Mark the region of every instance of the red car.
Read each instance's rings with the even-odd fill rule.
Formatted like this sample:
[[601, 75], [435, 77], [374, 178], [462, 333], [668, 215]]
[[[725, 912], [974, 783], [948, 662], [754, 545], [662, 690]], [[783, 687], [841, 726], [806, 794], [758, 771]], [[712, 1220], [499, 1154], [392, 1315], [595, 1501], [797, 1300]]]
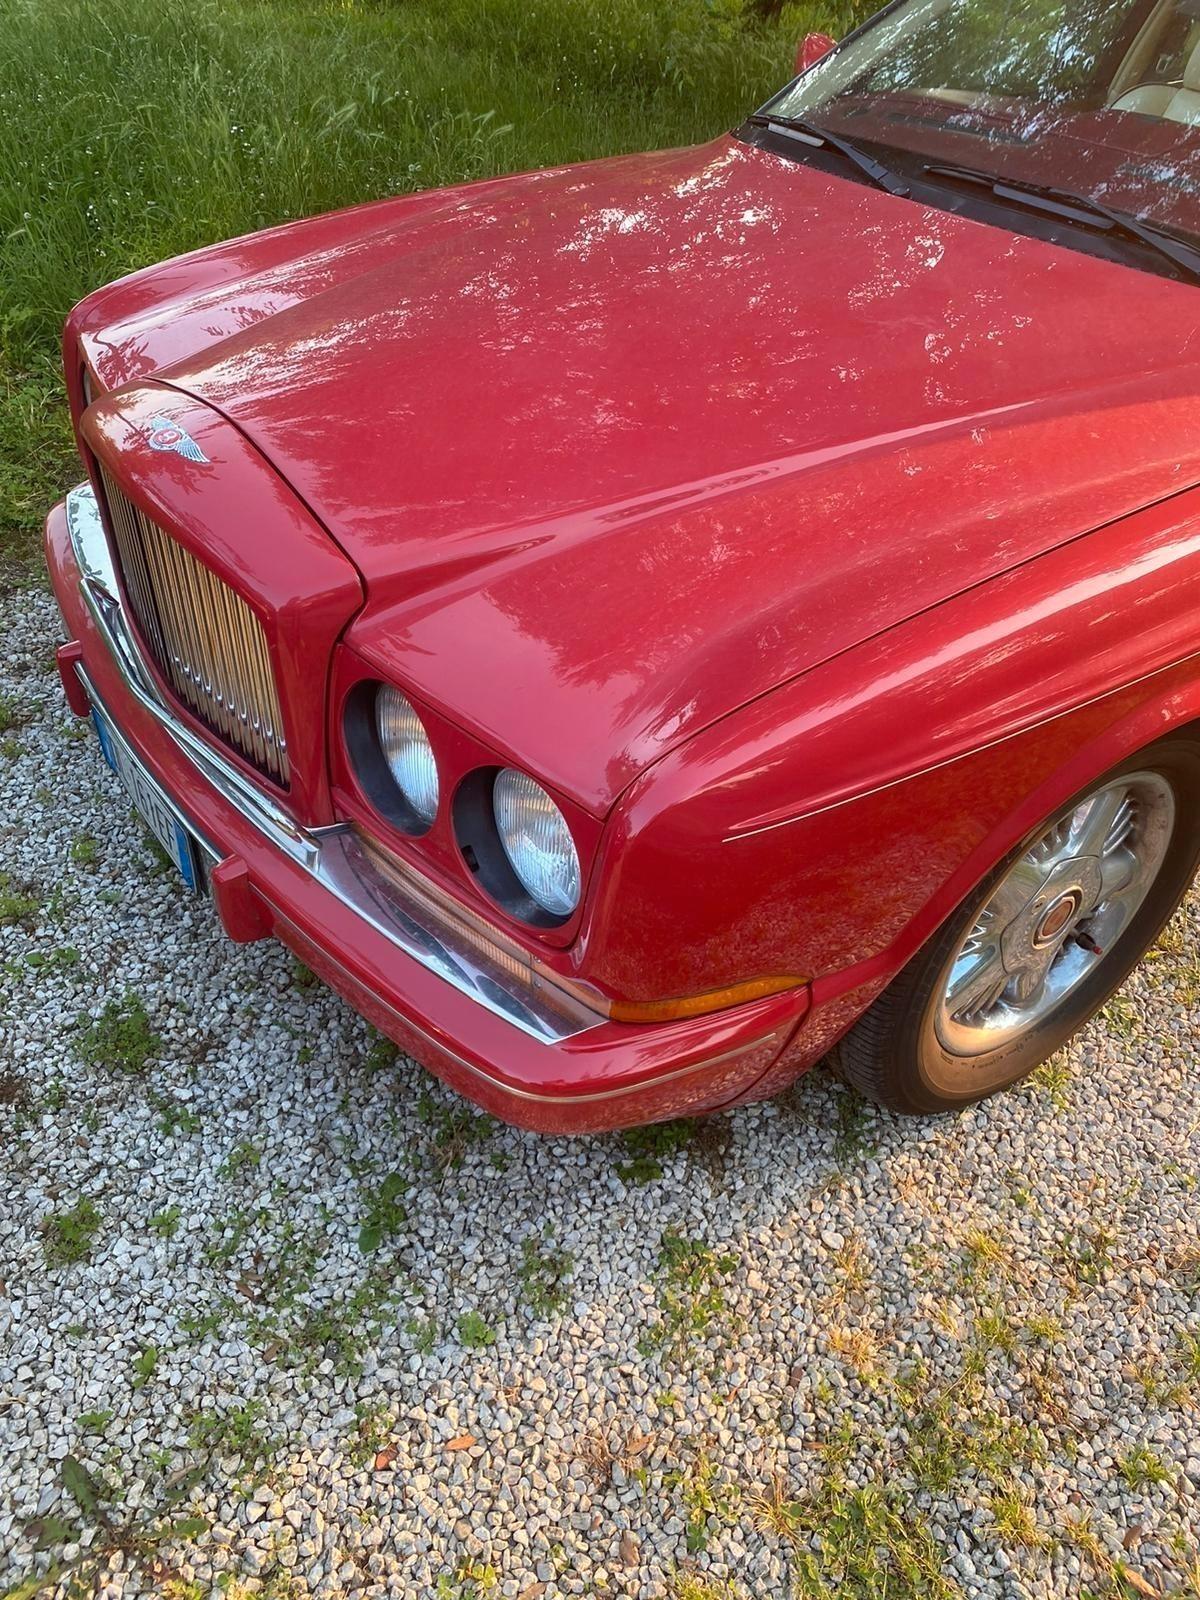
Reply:
[[959, 1108], [1023, 1077], [1095, 1012], [1154, 940], [1191, 880], [1200, 847], [1200, 13], [1199, 0], [1069, 0], [1057, 8], [983, 0], [899, 0], [836, 48], [806, 40], [802, 75], [735, 133], [709, 144], [392, 199], [205, 249], [99, 289], [70, 314], [64, 345], [68, 389], [89, 480], [48, 518], [47, 559], [71, 640], [59, 652], [65, 689], [192, 888], [208, 893], [233, 940], [278, 937], [406, 1051], [487, 1110], [535, 1130], [585, 1131], [715, 1109], [774, 1093], [830, 1051], [861, 1090], [906, 1112]]

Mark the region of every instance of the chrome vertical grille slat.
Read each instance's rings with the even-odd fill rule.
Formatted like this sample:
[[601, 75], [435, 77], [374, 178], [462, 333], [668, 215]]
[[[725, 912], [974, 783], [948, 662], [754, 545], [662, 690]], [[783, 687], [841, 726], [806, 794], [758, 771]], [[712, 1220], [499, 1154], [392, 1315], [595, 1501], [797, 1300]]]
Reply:
[[136, 619], [150, 653], [179, 699], [210, 729], [272, 779], [286, 786], [289, 779], [289, 764], [275, 679], [263, 626], [246, 601], [134, 505], [101, 467], [114, 553]]

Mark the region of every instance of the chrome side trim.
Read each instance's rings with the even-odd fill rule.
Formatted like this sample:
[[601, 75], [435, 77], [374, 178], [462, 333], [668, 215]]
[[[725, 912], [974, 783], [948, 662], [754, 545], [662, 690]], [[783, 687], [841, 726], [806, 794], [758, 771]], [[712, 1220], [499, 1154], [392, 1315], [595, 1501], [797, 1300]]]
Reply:
[[[268, 795], [182, 723], [162, 695], [125, 616], [107, 538], [93, 490], [85, 483], [67, 494], [66, 516], [73, 552], [80, 571], [82, 597], [111, 654], [125, 689], [168, 735], [206, 781], [272, 844], [398, 950], [487, 1010], [542, 1043], [554, 1044], [598, 1026], [601, 1019], [561, 991], [526, 980], [456, 931], [450, 919], [434, 923], [415, 873], [413, 895], [405, 894], [403, 883], [383, 876], [370, 861], [348, 825], [304, 830]], [[76, 668], [83, 686], [111, 726], [119, 728], [80, 664]], [[217, 861], [221, 856], [199, 828], [195, 830], [207, 854]]]
[[[511, 1084], [469, 1060], [416, 1022], [383, 1000], [380, 1004], [396, 1018], [397, 1025], [409, 1031], [485, 1085], [502, 1092], [505, 1096], [546, 1107], [558, 1107], [601, 1103], [632, 1097], [642, 1090], [668, 1085], [720, 1066], [775, 1043], [782, 1049], [793, 1024], [786, 1024], [764, 1035], [729, 1049], [715, 1056], [707, 1057], [634, 1084], [624, 1084], [606, 1089], [563, 1094], [527, 1089]], [[357, 987], [355, 981], [335, 957], [327, 956], [328, 962], [342, 974], [348, 986]]]

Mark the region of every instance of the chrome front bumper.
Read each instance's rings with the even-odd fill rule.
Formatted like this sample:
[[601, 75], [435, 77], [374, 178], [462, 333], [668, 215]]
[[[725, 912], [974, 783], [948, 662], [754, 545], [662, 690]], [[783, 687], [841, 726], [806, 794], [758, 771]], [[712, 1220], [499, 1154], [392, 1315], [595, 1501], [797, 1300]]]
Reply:
[[[66, 501], [67, 524], [84, 602], [112, 656], [125, 689], [175, 744], [204, 780], [268, 840], [405, 956], [432, 972], [485, 1009], [542, 1043], [555, 1044], [599, 1026], [603, 1019], [505, 951], [481, 949], [479, 936], [430, 905], [436, 893], [409, 870], [384, 875], [374, 864], [348, 824], [309, 830], [300, 826], [273, 798], [182, 722], [160, 690], [125, 614], [110, 548], [93, 489], [85, 483], [70, 492]], [[210, 869], [222, 859], [222, 852], [174, 795]], [[80, 662], [75, 669], [89, 698], [119, 732], [121, 722], [103, 702]]]

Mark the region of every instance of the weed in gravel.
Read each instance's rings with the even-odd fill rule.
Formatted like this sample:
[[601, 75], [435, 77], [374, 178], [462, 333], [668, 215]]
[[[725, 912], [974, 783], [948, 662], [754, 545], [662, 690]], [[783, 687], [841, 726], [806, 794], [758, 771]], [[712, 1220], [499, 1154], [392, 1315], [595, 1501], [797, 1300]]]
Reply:
[[833, 1155], [838, 1167], [844, 1169], [858, 1165], [872, 1154], [875, 1147], [870, 1135], [872, 1116], [867, 1103], [851, 1090], [841, 1086], [837, 1092]]
[[40, 903], [28, 885], [22, 888], [15, 885], [8, 874], [0, 871], [0, 927], [31, 923], [40, 907]]
[[203, 1248], [203, 1259], [208, 1265], [216, 1266], [228, 1265], [240, 1251], [255, 1224], [255, 1216], [253, 1212], [243, 1209], [236, 1209], [227, 1215], [213, 1220], [210, 1226], [213, 1236]]
[[[853, 1485], [839, 1475], [829, 1478], [813, 1496], [791, 1503], [790, 1518], [794, 1548], [794, 1592], [799, 1600], [876, 1600], [885, 1595], [903, 1595], [906, 1600], [958, 1600], [960, 1589], [942, 1574], [943, 1553], [922, 1512], [899, 1486]], [[811, 1548], [815, 1538], [819, 1538], [819, 1549]]]
[[457, 1320], [456, 1329], [459, 1341], [464, 1348], [473, 1350], [486, 1348], [495, 1342], [495, 1333], [485, 1319], [476, 1312], [472, 1311], [463, 1314]]
[[55, 1078], [48, 1086], [43, 1097], [42, 1103], [45, 1110], [53, 1114], [63, 1109], [69, 1100], [69, 1093], [67, 1085], [63, 1079]]
[[1017, 1349], [1022, 1330], [1000, 1303], [995, 1302], [980, 1312], [975, 1323], [975, 1334], [980, 1348], [986, 1351], [999, 1351], [1011, 1356]]
[[160, 1131], [168, 1138], [181, 1134], [190, 1135], [201, 1128], [201, 1120], [197, 1114], [184, 1104], [168, 1095], [153, 1092], [147, 1095], [147, 1103], [159, 1116]]
[[1130, 1039], [1135, 1038], [1141, 1025], [1141, 1016], [1136, 1005], [1130, 997], [1123, 993], [1118, 993], [1109, 1001], [1100, 1014], [1106, 1028], [1111, 1032]]
[[366, 1276], [349, 1296], [341, 1296], [335, 1304], [307, 1309], [295, 1320], [267, 1317], [263, 1323], [263, 1335], [279, 1346], [278, 1360], [307, 1374], [328, 1359], [339, 1377], [346, 1378], [360, 1375], [365, 1355], [385, 1325], [394, 1319], [396, 1298], [402, 1287], [390, 1271]]
[[89, 1256], [102, 1223], [101, 1213], [90, 1199], [83, 1197], [68, 1211], [49, 1215], [43, 1223], [43, 1252], [47, 1265], [55, 1267], [73, 1264], [83, 1261]]
[[1183, 1371], [1184, 1381], [1189, 1387], [1200, 1385], [1200, 1331], [1195, 1332], [1185, 1329], [1179, 1332], [1177, 1350], [1178, 1361]]
[[725, 1317], [727, 1310], [724, 1281], [739, 1265], [736, 1255], [717, 1252], [703, 1240], [689, 1239], [670, 1229], [662, 1235], [658, 1284], [659, 1322], [648, 1330], [639, 1344], [643, 1354], [657, 1354], [664, 1360], [684, 1358], [692, 1344], [708, 1338]]
[[164, 1210], [150, 1216], [147, 1220], [148, 1229], [163, 1239], [173, 1239], [179, 1230], [182, 1214], [179, 1204], [174, 1204]]
[[1043, 1344], [1052, 1345], [1067, 1338], [1067, 1331], [1060, 1319], [1047, 1312], [1039, 1312], [1029, 1316], [1024, 1325], [1025, 1330], [1029, 1337]]
[[860, 1238], [851, 1235], [835, 1253], [833, 1264], [834, 1280], [825, 1301], [826, 1307], [832, 1311], [848, 1304], [856, 1309], [860, 1308], [871, 1279], [869, 1262], [865, 1246]]
[[1144, 1600], [1193, 1600], [1189, 1590], [1174, 1589], [1166, 1596], [1121, 1558], [1114, 1559], [1093, 1526], [1090, 1512], [1084, 1511], [1074, 1518], [1064, 1518], [1059, 1525], [1060, 1535], [1086, 1557], [1104, 1588], [1099, 1594], [1089, 1588], [1082, 1591], [1084, 1600]]
[[141, 1350], [132, 1362], [133, 1377], [132, 1382], [135, 1389], [144, 1388], [153, 1378], [159, 1365], [159, 1354], [155, 1345], [148, 1345]]
[[689, 1554], [695, 1556], [707, 1549], [711, 1533], [717, 1531], [711, 1524], [731, 1526], [736, 1520], [736, 1508], [741, 1495], [738, 1486], [716, 1466], [709, 1456], [702, 1452], [690, 1463], [683, 1467], [666, 1471], [662, 1479], [664, 1491], [676, 1497], [684, 1513], [686, 1546]]
[[1069, 1277], [1076, 1282], [1092, 1286], [1104, 1282], [1113, 1264], [1117, 1234], [1104, 1224], [1088, 1228], [1081, 1228], [1068, 1235], [1062, 1242], [1058, 1250], [1058, 1260]]
[[551, 1245], [552, 1232], [548, 1226], [540, 1235], [530, 1235], [523, 1240], [520, 1276], [523, 1298], [535, 1316], [547, 1317], [561, 1309], [567, 1297], [563, 1284], [573, 1270], [574, 1262], [571, 1253]]
[[719, 1580], [699, 1571], [677, 1571], [671, 1576], [669, 1593], [672, 1600], [737, 1600], [738, 1592], [730, 1582]]
[[995, 1274], [1001, 1274], [1007, 1269], [1008, 1255], [1004, 1240], [985, 1230], [976, 1228], [968, 1230], [963, 1239], [963, 1266], [965, 1276], [970, 1280]]
[[1027, 1084], [1045, 1092], [1056, 1110], [1065, 1110], [1069, 1107], [1074, 1078], [1066, 1052], [1058, 1052], [1034, 1070], [1027, 1080]]
[[395, 1065], [399, 1052], [393, 1042], [383, 1034], [375, 1033], [363, 1059], [364, 1070], [372, 1074], [388, 1070]]
[[225, 1323], [226, 1319], [223, 1310], [189, 1310], [180, 1314], [178, 1327], [187, 1337], [197, 1342], [201, 1341], [213, 1333]]
[[395, 1421], [395, 1413], [381, 1404], [370, 1404], [360, 1401], [355, 1408], [355, 1430], [346, 1452], [351, 1465], [360, 1469], [377, 1460], [390, 1443]]
[[894, 1396], [908, 1436], [903, 1470], [923, 1489], [935, 1495], [948, 1493], [961, 1478], [974, 1475], [991, 1483], [1000, 1495], [1009, 1492], [1014, 1471], [1027, 1468], [1045, 1455], [1045, 1441], [1037, 1426], [991, 1407], [984, 1379], [990, 1352], [978, 1338], [967, 1349], [960, 1371], [930, 1389], [925, 1368], [917, 1366], [894, 1380]]
[[48, 951], [30, 951], [25, 955], [25, 965], [44, 977], [58, 972], [74, 970], [80, 963], [80, 954], [78, 949], [70, 945], [63, 945]]
[[681, 1119], [627, 1130], [621, 1136], [624, 1148], [631, 1158], [617, 1163], [616, 1169], [623, 1182], [632, 1186], [641, 1186], [661, 1179], [664, 1175], [663, 1163], [691, 1145], [698, 1125], [691, 1119]]
[[408, 1318], [404, 1324], [404, 1331], [413, 1339], [413, 1348], [421, 1355], [429, 1355], [436, 1345], [438, 1336], [438, 1324], [436, 1318], [432, 1317], [425, 1318], [413, 1316]]
[[261, 1151], [249, 1140], [241, 1140], [234, 1146], [218, 1170], [221, 1175], [228, 1178], [235, 1178], [258, 1168], [262, 1160]]
[[189, 1443], [193, 1449], [203, 1451], [210, 1457], [233, 1461], [243, 1469], [252, 1473], [269, 1465], [279, 1447], [263, 1426], [263, 1403], [256, 1400], [223, 1411], [200, 1409], [194, 1410], [189, 1419]]
[[498, 1590], [499, 1576], [493, 1565], [463, 1557], [450, 1571], [439, 1574], [434, 1591], [436, 1600], [484, 1600]]
[[484, 1113], [476, 1112], [459, 1101], [448, 1103], [438, 1099], [428, 1090], [422, 1090], [418, 1097], [417, 1110], [420, 1120], [431, 1127], [431, 1153], [433, 1169], [440, 1174], [460, 1168], [470, 1148], [488, 1139], [496, 1132], [497, 1123]]
[[1170, 1272], [1177, 1280], [1183, 1292], [1189, 1295], [1200, 1295], [1200, 1245], [1189, 1243], [1180, 1246], [1172, 1252], [1167, 1264]]
[[1138, 1444], [1118, 1459], [1117, 1464], [1120, 1475], [1131, 1489], [1138, 1489], [1146, 1486], [1167, 1484], [1174, 1481], [1175, 1474], [1162, 1459], [1145, 1444]]
[[138, 864], [144, 875], [153, 879], [177, 873], [176, 865], [156, 837], [149, 829], [138, 812], [131, 811], [130, 816], [138, 827], [140, 843], [146, 854], [138, 858]]
[[5, 694], [0, 694], [0, 734], [8, 734], [28, 724], [31, 719], [31, 712], [12, 697]]
[[869, 1381], [878, 1375], [883, 1348], [880, 1336], [872, 1329], [859, 1323], [851, 1326], [833, 1326], [827, 1329], [826, 1340], [829, 1350], [862, 1378]]
[[89, 868], [93, 867], [99, 861], [99, 845], [95, 838], [87, 833], [81, 833], [74, 838], [69, 849], [69, 857], [73, 864]]
[[61, 1513], [41, 1516], [25, 1526], [38, 1551], [58, 1550], [46, 1570], [7, 1589], [3, 1600], [26, 1600], [55, 1587], [74, 1600], [98, 1589], [97, 1577], [115, 1553], [120, 1552], [125, 1565], [154, 1565], [160, 1552], [172, 1544], [199, 1536], [208, 1526], [206, 1518], [171, 1516], [171, 1508], [179, 1498], [168, 1494], [165, 1504], [139, 1518], [132, 1517], [123, 1522], [115, 1519], [108, 1504], [117, 1490], [69, 1453], [60, 1461], [58, 1483], [77, 1508], [79, 1516], [71, 1516], [65, 1503]]
[[152, 1031], [143, 1002], [136, 995], [128, 994], [123, 998], [108, 1001], [97, 1018], [88, 1022], [79, 1039], [79, 1054], [86, 1064], [127, 1073], [138, 1073], [145, 1069], [150, 1060], [162, 1052], [162, 1040]]
[[402, 1200], [409, 1187], [407, 1180], [400, 1174], [392, 1172], [377, 1185], [363, 1192], [365, 1211], [360, 1224], [358, 1239], [359, 1250], [365, 1255], [376, 1250], [384, 1240], [401, 1231], [407, 1222], [407, 1212]]
[[1030, 1500], [1018, 1490], [1007, 1490], [992, 1497], [989, 1503], [997, 1533], [1004, 1544], [1029, 1549], [1044, 1548], [1050, 1541], [1039, 1529]]
[[83, 1431], [98, 1433], [103, 1431], [114, 1415], [113, 1409], [106, 1409], [81, 1414], [77, 1419], [77, 1424]]
[[598, 1487], [608, 1490], [614, 1484], [614, 1469], [619, 1466], [626, 1477], [636, 1477], [644, 1486], [648, 1479], [644, 1469], [639, 1466], [640, 1457], [655, 1443], [655, 1435], [643, 1433], [636, 1428], [621, 1432], [594, 1427], [581, 1438], [576, 1454], [579, 1460], [588, 1468]]

